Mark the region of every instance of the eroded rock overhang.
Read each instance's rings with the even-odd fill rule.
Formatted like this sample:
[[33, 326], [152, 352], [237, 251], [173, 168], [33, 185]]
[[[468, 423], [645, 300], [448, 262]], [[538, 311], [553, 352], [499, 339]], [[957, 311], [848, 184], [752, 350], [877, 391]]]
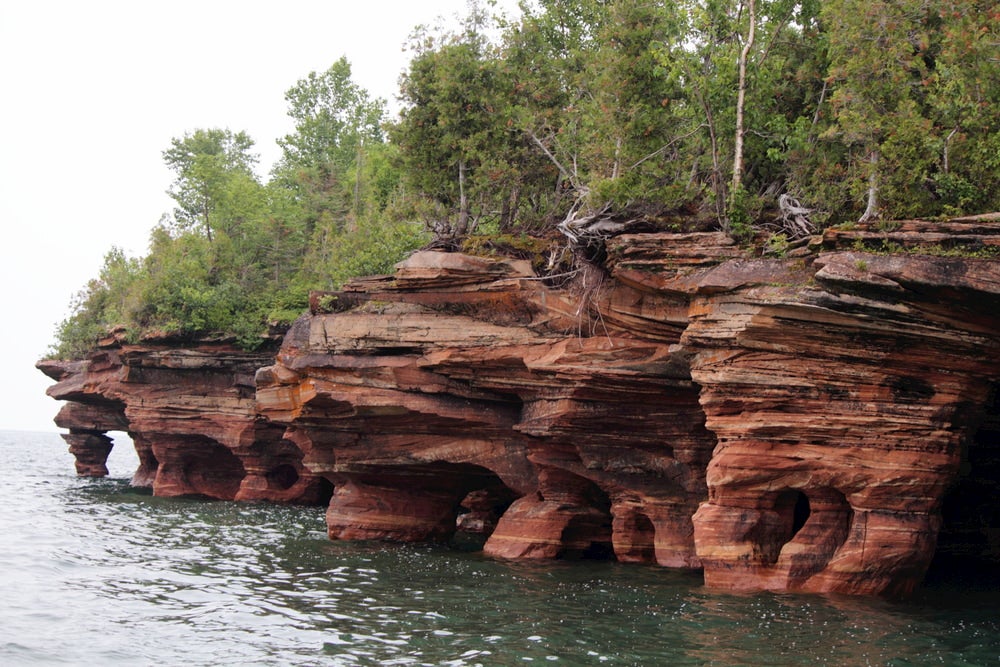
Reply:
[[[975, 256], [1000, 241], [994, 221], [969, 218], [948, 223], [901, 223], [894, 231], [831, 230], [786, 258], [755, 259], [722, 234], [647, 234], [612, 238], [604, 266], [583, 265], [571, 280], [557, 286], [537, 276], [526, 262], [425, 251], [400, 264], [395, 275], [356, 281], [339, 293], [314, 294], [311, 311], [292, 326], [279, 349], [253, 356], [228, 348], [152, 346], [109, 341], [88, 361], [40, 366], [58, 381], [49, 394], [70, 401], [59, 416], [82, 474], [99, 474], [106, 430], [130, 430], [144, 462], [139, 475], [163, 495], [195, 493], [223, 498], [326, 502], [329, 536], [338, 539], [448, 540], [458, 531], [483, 535], [485, 552], [503, 558], [608, 557], [704, 570], [708, 585], [726, 588], [881, 594], [905, 594], [920, 582], [937, 550], [996, 562], [1000, 550], [990, 545], [992, 506], [976, 493], [996, 487], [999, 275], [997, 261]], [[975, 518], [955, 509], [956, 498], [975, 509]]]

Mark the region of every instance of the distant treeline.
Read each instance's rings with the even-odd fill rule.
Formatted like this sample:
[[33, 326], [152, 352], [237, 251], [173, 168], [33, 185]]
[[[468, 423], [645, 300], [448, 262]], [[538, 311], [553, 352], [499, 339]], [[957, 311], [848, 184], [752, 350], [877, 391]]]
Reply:
[[54, 356], [78, 357], [106, 330], [123, 325], [133, 337], [149, 332], [234, 335], [244, 346], [256, 345], [267, 321], [288, 321], [304, 309], [309, 289], [332, 289], [356, 275], [386, 272], [406, 253], [436, 237], [458, 244], [468, 237], [544, 234], [563, 220], [595, 212], [665, 221], [689, 220], [748, 239], [773, 217], [780, 196], [796, 200], [818, 227], [859, 220], [941, 216], [1000, 210], [1000, 5], [992, 0], [535, 0], [513, 21], [472, 2], [461, 26], [447, 32], [416, 29], [411, 40], [412, 62], [401, 80], [402, 112], [395, 118], [352, 79], [346, 58], [297, 82], [285, 95], [295, 132], [278, 140], [283, 154], [265, 182], [255, 174], [254, 141], [243, 132], [204, 128], [173, 140], [162, 156], [177, 176], [169, 191], [177, 206], [153, 231], [148, 256], [133, 259], [112, 248], [99, 275], [79, 293], [71, 316], [59, 326]]

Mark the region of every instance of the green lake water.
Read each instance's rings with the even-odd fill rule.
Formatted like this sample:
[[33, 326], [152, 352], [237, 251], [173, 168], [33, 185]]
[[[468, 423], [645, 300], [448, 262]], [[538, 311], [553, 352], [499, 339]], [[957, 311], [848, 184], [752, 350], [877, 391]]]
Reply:
[[136, 460], [126, 444], [111, 455], [109, 479], [77, 479], [64, 443], [56, 434], [0, 432], [0, 462], [5, 476], [0, 488], [0, 665], [738, 665], [1000, 665], [1000, 588], [968, 576], [963, 583], [934, 584], [905, 601], [771, 594], [736, 595], [705, 589], [699, 575], [652, 567], [602, 562], [509, 563], [491, 560], [478, 553], [443, 547], [329, 542], [324, 534], [323, 509], [157, 498], [127, 485]]

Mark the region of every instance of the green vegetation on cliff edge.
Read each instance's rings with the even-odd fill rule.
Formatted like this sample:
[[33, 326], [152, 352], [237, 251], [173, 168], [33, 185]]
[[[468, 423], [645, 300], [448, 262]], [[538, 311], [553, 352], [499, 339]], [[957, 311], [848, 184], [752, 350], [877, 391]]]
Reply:
[[[285, 95], [295, 132], [278, 140], [283, 155], [264, 181], [255, 172], [254, 141], [243, 132], [204, 128], [174, 139], [162, 155], [176, 177], [169, 191], [177, 206], [152, 232], [148, 256], [133, 259], [112, 248], [99, 275], [77, 295], [71, 315], [59, 326], [53, 356], [82, 356], [104, 331], [123, 326], [133, 338], [152, 331], [183, 335], [226, 334], [249, 348], [259, 343], [267, 322], [288, 322], [305, 308], [309, 289], [334, 289], [353, 276], [386, 272], [407, 253], [435, 238], [458, 247], [464, 239], [551, 234], [562, 220], [594, 212], [716, 227], [746, 237], [773, 218], [780, 195], [799, 201], [817, 226], [878, 218], [927, 217], [1000, 210], [1000, 6], [983, 0], [535, 0], [514, 20], [492, 16], [474, 1], [461, 27], [448, 33], [413, 32], [410, 67], [401, 80], [402, 112], [395, 118], [352, 79], [346, 58], [297, 82]], [[464, 243], [467, 249], [492, 245], [483, 240]]]

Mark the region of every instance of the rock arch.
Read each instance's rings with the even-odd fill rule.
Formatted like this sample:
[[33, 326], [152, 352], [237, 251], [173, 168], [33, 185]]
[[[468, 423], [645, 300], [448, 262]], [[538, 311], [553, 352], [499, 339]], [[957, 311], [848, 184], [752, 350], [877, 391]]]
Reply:
[[[517, 496], [495, 472], [481, 465], [440, 461], [389, 466], [363, 465], [329, 474], [335, 489], [327, 511], [327, 528], [330, 539], [349, 540], [365, 540], [378, 539], [407, 542], [429, 541], [446, 542], [461, 528], [471, 528], [471, 522], [463, 525], [460, 516], [474, 510], [486, 515], [499, 515]], [[492, 532], [493, 524], [484, 520], [480, 530]]]

